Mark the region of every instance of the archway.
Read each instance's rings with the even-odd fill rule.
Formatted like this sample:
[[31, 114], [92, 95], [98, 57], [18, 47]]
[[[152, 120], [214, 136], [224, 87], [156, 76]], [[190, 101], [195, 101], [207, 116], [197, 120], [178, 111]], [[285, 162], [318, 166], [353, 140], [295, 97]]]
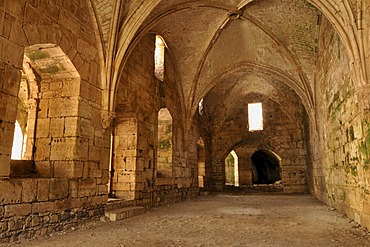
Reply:
[[157, 163], [157, 177], [172, 177], [173, 173], [172, 168], [172, 153], [173, 139], [172, 141], [173, 135], [173, 122], [171, 114], [167, 108], [162, 108], [158, 113], [158, 140]]
[[14, 177], [25, 176], [58, 177], [78, 177], [82, 176], [82, 169], [78, 173], [74, 163], [69, 161], [76, 159], [76, 153], [78, 142], [77, 143], [78, 135], [77, 131], [80, 99], [79, 100], [81, 82], [79, 74], [67, 55], [63, 52], [59, 46], [52, 44], [39, 44], [25, 48], [21, 82], [18, 94], [17, 120], [21, 133], [21, 140], [13, 149], [22, 149], [22, 155], [15, 160], [12, 160], [10, 176]]
[[277, 155], [270, 151], [261, 149], [256, 151], [251, 157], [252, 165], [252, 172], [253, 184], [272, 184], [280, 180], [281, 180], [281, 168], [280, 159]]
[[233, 149], [225, 159], [225, 184], [228, 185], [235, 186], [239, 186], [239, 170], [238, 157], [235, 151]]

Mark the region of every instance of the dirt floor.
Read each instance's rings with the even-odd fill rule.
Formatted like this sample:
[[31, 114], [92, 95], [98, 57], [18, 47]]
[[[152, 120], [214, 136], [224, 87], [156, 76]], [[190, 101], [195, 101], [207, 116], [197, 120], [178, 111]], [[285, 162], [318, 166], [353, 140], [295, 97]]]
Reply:
[[25, 240], [17, 246], [50, 246], [57, 247], [76, 246], [80, 247], [93, 246], [108, 246], [112, 247], [135, 246], [228, 246], [263, 246], [280, 247], [297, 246], [302, 247], [309, 246], [342, 247], [356, 246], [363, 247], [370, 246], [370, 234], [337, 211], [324, 205], [309, 195], [292, 195], [257, 193], [238, 195], [234, 193], [205, 195], [197, 199], [151, 209], [145, 214], [117, 222], [108, 222], [94, 221], [86, 224], [77, 229], [34, 240]]

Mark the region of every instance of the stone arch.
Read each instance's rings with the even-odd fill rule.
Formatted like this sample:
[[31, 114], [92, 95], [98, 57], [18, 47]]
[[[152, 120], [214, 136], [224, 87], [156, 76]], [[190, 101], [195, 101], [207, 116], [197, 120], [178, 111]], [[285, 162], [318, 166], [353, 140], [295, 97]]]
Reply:
[[[52, 44], [40, 44], [26, 47], [24, 56], [23, 69], [24, 76], [21, 84], [26, 85], [21, 87], [19, 95], [24, 103], [27, 107], [27, 118], [26, 122], [27, 136], [26, 151], [24, 159], [33, 162], [33, 170], [28, 172], [36, 173], [36, 176], [47, 177], [68, 177], [72, 178], [82, 176], [81, 172], [75, 165], [73, 161], [78, 157], [78, 136], [77, 131], [79, 111], [79, 100], [81, 79], [76, 69], [66, 54], [61, 50], [59, 46]], [[23, 87], [27, 87], [28, 91], [24, 96]], [[13, 172], [12, 176], [19, 175]], [[13, 161], [13, 165], [17, 166]]]
[[[257, 73], [262, 76], [267, 74], [274, 77], [278, 78], [280, 82], [286, 84], [290, 89], [291, 87], [301, 100], [311, 120], [313, 120], [313, 109], [311, 105], [310, 101], [306, 96], [305, 92], [296, 80], [289, 75], [284, 72], [277, 69], [269, 66], [265, 64], [260, 64], [253, 62], [247, 61], [242, 63], [236, 64], [214, 77], [204, 90], [200, 93], [198, 98], [194, 101], [198, 102], [221, 80], [230, 77], [230, 75], [243, 71], [244, 72], [246, 71], [252, 73]], [[198, 107], [196, 104], [192, 109], [192, 117], [196, 112]]]
[[236, 153], [233, 149], [225, 159], [225, 184], [228, 185], [235, 186], [239, 186], [239, 158], [237, 153]]
[[[366, 56], [363, 45], [366, 41], [359, 30], [361, 30], [364, 22], [362, 19], [356, 19], [360, 17], [355, 17], [354, 11], [349, 1], [347, 0], [336, 3], [335, 4], [329, 3], [331, 1], [315, 0], [306, 0], [310, 2], [319, 9], [328, 20], [339, 35], [346, 49], [350, 59], [354, 64], [355, 75], [357, 79], [355, 84], [358, 86], [362, 86], [368, 83], [369, 77], [369, 67], [366, 63]], [[366, 11], [360, 8], [359, 12]]]
[[173, 120], [171, 114], [167, 108], [162, 108], [158, 113], [158, 139], [157, 162], [157, 177], [161, 178], [162, 177], [172, 177], [173, 173]]
[[[315, 6], [332, 24], [334, 28], [341, 38], [344, 45], [350, 58], [355, 64], [356, 75], [358, 86], [360, 86], [367, 83], [369, 74], [369, 68], [370, 66], [366, 65], [366, 55], [362, 45], [366, 41], [359, 30], [362, 30], [361, 26], [364, 25], [364, 21], [357, 18], [362, 18], [360, 15], [356, 16], [349, 0], [337, 2], [334, 0], [305, 0]], [[237, 7], [240, 10], [255, 0], [251, 1], [244, 1]], [[365, 12], [365, 10], [361, 9], [358, 12]], [[365, 7], [361, 5], [360, 8]]]
[[284, 145], [275, 139], [269, 139], [263, 138], [256, 142], [256, 140], [252, 141], [241, 138], [232, 143], [224, 145], [229, 147], [223, 152], [223, 156], [218, 160], [224, 160], [233, 149], [238, 154], [239, 164], [238, 173], [239, 171], [239, 186], [246, 187], [253, 185], [253, 166], [251, 160], [252, 155], [259, 150], [263, 150], [278, 157], [281, 170], [281, 179], [284, 192], [307, 192], [306, 176], [305, 169], [301, 163], [305, 163], [305, 159], [300, 161], [294, 157], [294, 153], [289, 153], [290, 149], [286, 149]]
[[272, 151], [265, 149], [258, 149], [253, 153], [251, 157], [252, 163], [252, 178], [253, 184], [271, 184], [281, 180], [281, 158], [277, 154]]

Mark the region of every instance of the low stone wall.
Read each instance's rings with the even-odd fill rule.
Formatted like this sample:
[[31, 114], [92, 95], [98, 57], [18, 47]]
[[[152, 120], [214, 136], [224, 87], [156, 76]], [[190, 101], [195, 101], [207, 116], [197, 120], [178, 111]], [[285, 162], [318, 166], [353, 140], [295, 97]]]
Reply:
[[170, 181], [161, 181], [154, 188], [148, 189], [144, 192], [139, 192], [139, 199], [131, 201], [117, 201], [113, 203], [108, 203], [107, 193], [99, 195], [98, 186], [90, 179], [43, 178], [15, 178], [0, 180], [0, 243], [13, 242], [29, 238], [49, 235], [55, 232], [65, 231], [82, 223], [103, 216], [106, 210], [112, 210], [116, 206], [120, 207], [136, 205], [144, 206], [148, 208], [177, 202], [194, 198], [198, 195], [199, 191], [198, 187], [182, 188], [178, 188], [177, 184], [168, 184]]
[[103, 194], [99, 195], [96, 189], [96, 184], [90, 188], [86, 187], [85, 179], [79, 179], [39, 178], [35, 179], [25, 178], [18, 178], [16, 179], [4, 179], [0, 181], [0, 242], [13, 242], [25, 238], [29, 238], [37, 236], [47, 235], [57, 231], [61, 231], [77, 225], [83, 221], [104, 215], [107, 200], [107, 196]]
[[180, 202], [180, 201], [193, 199], [197, 197], [199, 193], [199, 188], [195, 187], [187, 188], [178, 188], [177, 185], [160, 185], [162, 186], [157, 186], [149, 192], [142, 192], [140, 197], [141, 199], [137, 201], [137, 205], [148, 207], [154, 207], [173, 203]]

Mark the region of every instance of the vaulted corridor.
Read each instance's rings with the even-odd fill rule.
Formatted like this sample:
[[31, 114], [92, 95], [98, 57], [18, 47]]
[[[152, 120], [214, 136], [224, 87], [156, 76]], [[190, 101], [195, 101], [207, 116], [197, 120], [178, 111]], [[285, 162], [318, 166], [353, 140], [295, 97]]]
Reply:
[[[194, 200], [201, 194], [223, 192], [229, 189], [277, 192], [286, 197], [296, 194], [311, 195], [323, 203], [335, 209], [363, 227], [370, 229], [370, 1], [366, 0], [28, 0], [0, 0], [0, 243], [15, 242], [19, 239], [38, 237], [77, 227], [81, 224], [129, 207], [138, 207], [138, 211], [183, 201]], [[275, 203], [264, 197], [267, 203]]]

